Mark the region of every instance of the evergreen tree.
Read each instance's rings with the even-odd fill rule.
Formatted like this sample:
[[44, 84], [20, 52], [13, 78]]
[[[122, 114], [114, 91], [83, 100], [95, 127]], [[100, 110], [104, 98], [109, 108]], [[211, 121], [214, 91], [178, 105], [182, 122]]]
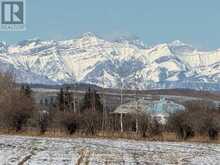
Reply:
[[217, 109], [220, 113], [220, 103], [217, 107]]
[[83, 101], [81, 110], [88, 109], [92, 107], [92, 102], [91, 98], [92, 98], [91, 92], [91, 88], [89, 87], [87, 92], [85, 94]]
[[45, 106], [48, 106], [48, 100], [49, 99], [45, 98]]
[[94, 90], [95, 103], [95, 107], [96, 111], [101, 112], [103, 111], [103, 104], [102, 104], [100, 95], [98, 94], [96, 90]]
[[102, 108], [103, 106], [101, 102], [101, 99], [99, 95], [96, 90], [91, 90], [90, 86], [85, 94], [82, 104], [81, 110], [83, 111], [84, 110], [89, 109], [93, 111], [102, 112]]
[[21, 94], [22, 94], [27, 97], [30, 98], [32, 97], [32, 91], [29, 85], [22, 85], [21, 90]]
[[64, 96], [65, 110], [70, 111], [72, 111], [72, 107], [73, 109], [72, 104], [73, 100], [72, 95], [70, 91], [70, 87], [66, 87], [65, 91], [64, 92]]
[[61, 88], [59, 93], [58, 94], [58, 107], [60, 111], [64, 111], [65, 107], [65, 101], [63, 88]]
[[60, 111], [72, 111], [73, 107], [72, 102], [73, 104], [73, 99], [71, 91], [70, 93], [70, 88], [68, 87], [64, 88], [66, 89], [61, 88], [59, 93], [58, 96], [58, 106]]

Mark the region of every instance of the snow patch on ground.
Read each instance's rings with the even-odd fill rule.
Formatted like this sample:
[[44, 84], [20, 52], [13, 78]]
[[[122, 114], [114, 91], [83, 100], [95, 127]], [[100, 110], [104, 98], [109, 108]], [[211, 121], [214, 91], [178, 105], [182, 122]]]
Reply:
[[41, 138], [30, 137], [10, 136], [0, 135], [0, 164], [15, 165], [19, 164], [32, 165], [40, 165], [38, 164], [51, 165], [86, 164], [94, 165], [99, 164], [162, 164], [160, 165], [169, 164], [197, 164], [199, 165], [204, 164], [217, 165], [220, 161], [220, 145], [216, 144], [182, 143], [160, 142], [152, 142], [128, 140], [90, 139], [81, 138], [65, 139]]

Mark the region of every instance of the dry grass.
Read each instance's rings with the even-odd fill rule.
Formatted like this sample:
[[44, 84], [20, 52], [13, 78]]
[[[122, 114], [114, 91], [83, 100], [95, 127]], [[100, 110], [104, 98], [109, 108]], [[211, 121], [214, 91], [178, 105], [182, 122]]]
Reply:
[[193, 137], [186, 140], [180, 140], [176, 138], [176, 134], [175, 133], [171, 133], [165, 132], [160, 135], [156, 136], [149, 136], [149, 135], [145, 138], [142, 137], [134, 132], [122, 132], [124, 133], [118, 132], [99, 132], [95, 135], [88, 135], [78, 132], [72, 135], [68, 135], [64, 130], [57, 129], [53, 129], [49, 130], [44, 134], [41, 134], [39, 131], [35, 130], [31, 130], [18, 132], [0, 129], [0, 134], [16, 135], [23, 136], [31, 136], [42, 137], [61, 138], [80, 138], [78, 137], [87, 138], [98, 138], [117, 139], [129, 139], [138, 140], [157, 141], [161, 141], [180, 142], [190, 142], [209, 143], [213, 143], [220, 144], [220, 136], [219, 134], [218, 140], [209, 140], [208, 136], [204, 135], [197, 135]]

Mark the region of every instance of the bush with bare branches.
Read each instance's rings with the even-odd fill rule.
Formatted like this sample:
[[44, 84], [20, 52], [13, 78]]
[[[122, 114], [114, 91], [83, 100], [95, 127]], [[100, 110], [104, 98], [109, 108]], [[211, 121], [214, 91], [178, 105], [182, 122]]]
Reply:
[[24, 125], [25, 127], [28, 121], [32, 116], [33, 111], [35, 107], [34, 108], [34, 103], [32, 98], [27, 96], [17, 88], [16, 87], [14, 81], [13, 82], [14, 79], [8, 75], [3, 75], [5, 76], [0, 75], [0, 83], [1, 81], [0, 87], [2, 90], [0, 94], [0, 109], [1, 115], [0, 117], [2, 126], [9, 129], [13, 129], [17, 131], [23, 130]]
[[208, 135], [210, 139], [215, 139], [218, 137], [218, 133], [220, 128], [220, 114], [218, 110], [216, 109], [210, 108], [210, 107], [207, 102], [198, 101], [196, 102], [191, 102], [186, 105], [187, 109], [183, 112], [178, 112], [170, 116], [169, 121], [168, 119], [168, 124], [172, 130], [176, 132], [178, 137], [182, 139], [186, 139], [193, 136], [196, 133], [202, 135]]

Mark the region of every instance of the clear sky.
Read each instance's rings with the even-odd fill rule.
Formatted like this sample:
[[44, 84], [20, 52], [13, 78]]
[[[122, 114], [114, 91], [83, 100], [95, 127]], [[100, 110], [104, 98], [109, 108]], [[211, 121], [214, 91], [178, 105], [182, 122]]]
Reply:
[[105, 38], [115, 38], [121, 36], [133, 35], [137, 36], [148, 45], [159, 43], [168, 42], [179, 39], [201, 49], [213, 49], [220, 48], [220, 0], [26, 0], [26, 14], [27, 30], [24, 32], [0, 32], [0, 39], [10, 43], [13, 43], [22, 40], [31, 38], [50, 39], [61, 40], [76, 37], [85, 32], [93, 32]]

